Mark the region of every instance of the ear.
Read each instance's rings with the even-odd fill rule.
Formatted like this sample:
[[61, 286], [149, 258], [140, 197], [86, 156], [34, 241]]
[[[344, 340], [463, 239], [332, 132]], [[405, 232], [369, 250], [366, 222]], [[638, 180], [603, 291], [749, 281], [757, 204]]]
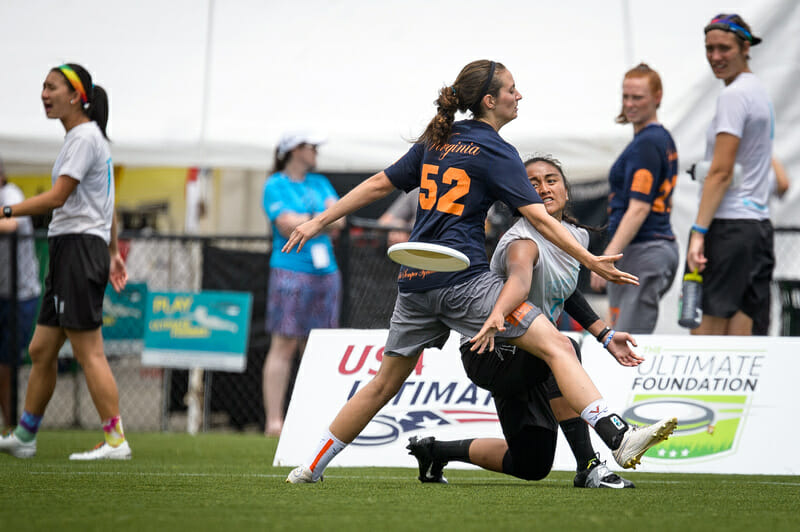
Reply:
[[482, 103], [485, 105], [488, 110], [493, 110], [496, 106], [495, 98], [490, 94], [485, 94], [482, 99]]

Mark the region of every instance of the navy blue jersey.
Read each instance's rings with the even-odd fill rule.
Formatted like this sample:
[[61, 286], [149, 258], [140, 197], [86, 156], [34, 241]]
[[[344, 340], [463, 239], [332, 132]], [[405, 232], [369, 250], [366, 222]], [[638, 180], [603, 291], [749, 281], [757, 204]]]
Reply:
[[470, 267], [459, 272], [434, 272], [401, 267], [399, 278], [399, 290], [406, 292], [418, 292], [458, 284], [489, 269], [485, 243], [485, 220], [488, 209], [498, 199], [513, 209], [542, 201], [529, 181], [522, 161], [516, 149], [502, 139], [492, 127], [480, 121], [468, 120], [454, 123], [451, 137], [446, 144], [427, 147], [417, 143], [397, 162], [384, 171], [395, 187], [407, 192], [420, 187], [416, 220], [409, 241], [432, 243], [447, 246], [464, 253], [470, 260]]
[[643, 201], [651, 204], [651, 210], [631, 243], [660, 239], [675, 240], [669, 219], [672, 208], [672, 193], [677, 179], [678, 167], [678, 158], [675, 144], [669, 132], [659, 124], [650, 124], [638, 132], [616, 161], [611, 168], [609, 178], [610, 191], [609, 196], [609, 233], [612, 238], [626, 210], [631, 198]]

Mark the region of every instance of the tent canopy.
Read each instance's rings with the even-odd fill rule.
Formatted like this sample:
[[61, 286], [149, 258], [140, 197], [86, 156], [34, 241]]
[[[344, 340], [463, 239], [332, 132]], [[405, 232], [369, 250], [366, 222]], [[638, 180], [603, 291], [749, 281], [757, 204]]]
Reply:
[[[676, 0], [668, 7], [643, 2], [575, 0], [566, 4], [501, 0], [492, 4], [470, 0], [455, 3], [424, 0], [389, 3], [352, 0], [299, 0], [295, 3], [248, 0], [142, 0], [135, 2], [88, 0], [8, 1], [0, 4], [0, 39], [6, 81], [0, 88], [0, 152], [9, 162], [52, 164], [63, 135], [60, 124], [45, 119], [38, 95], [47, 70], [64, 62], [83, 63], [111, 95], [110, 131], [116, 163], [135, 166], [165, 165], [267, 168], [279, 134], [288, 129], [309, 128], [326, 134], [330, 140], [320, 154], [321, 170], [374, 172], [395, 160], [432, 116], [438, 89], [452, 82], [463, 64], [485, 57], [506, 64], [523, 95], [519, 117], [501, 132], [524, 155], [536, 152], [553, 153], [564, 161], [573, 179], [601, 178], [631, 135], [631, 128], [613, 123], [619, 108], [623, 72], [643, 60], [661, 73], [665, 94], [658, 117], [675, 135], [683, 167], [703, 155], [703, 132], [712, 114], [720, 84], [710, 73], [703, 53], [703, 25], [720, 10], [719, 3], [705, 0]], [[792, 174], [800, 173], [796, 151], [799, 133], [788, 128], [800, 118], [800, 108], [795, 89], [800, 78], [800, 41], [791, 33], [800, 23], [800, 5], [790, 0], [729, 1], [724, 9], [741, 13], [765, 42], [753, 50], [751, 66], [769, 88], [777, 113], [777, 154], [783, 154]]]

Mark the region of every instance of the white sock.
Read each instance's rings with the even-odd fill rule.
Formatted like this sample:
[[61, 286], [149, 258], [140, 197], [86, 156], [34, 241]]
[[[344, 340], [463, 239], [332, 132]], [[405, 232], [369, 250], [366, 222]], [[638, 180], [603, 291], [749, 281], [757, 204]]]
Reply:
[[312, 478], [316, 481], [321, 477], [325, 469], [332, 459], [342, 451], [348, 444], [344, 443], [337, 438], [327, 429], [317, 446], [308, 463], [308, 467], [312, 472]]
[[605, 416], [609, 415], [609, 409], [607, 404], [603, 398], [600, 398], [589, 404], [581, 413], [581, 418], [594, 427], [597, 421]]

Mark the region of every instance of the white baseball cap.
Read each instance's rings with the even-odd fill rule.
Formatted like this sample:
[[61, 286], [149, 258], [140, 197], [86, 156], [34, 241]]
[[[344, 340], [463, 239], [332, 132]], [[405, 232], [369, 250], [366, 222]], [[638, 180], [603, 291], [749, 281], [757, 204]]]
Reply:
[[326, 137], [322, 135], [305, 131], [297, 131], [293, 132], [285, 133], [281, 138], [278, 144], [278, 155], [283, 156], [302, 144], [308, 144], [316, 146], [323, 144], [327, 141]]

